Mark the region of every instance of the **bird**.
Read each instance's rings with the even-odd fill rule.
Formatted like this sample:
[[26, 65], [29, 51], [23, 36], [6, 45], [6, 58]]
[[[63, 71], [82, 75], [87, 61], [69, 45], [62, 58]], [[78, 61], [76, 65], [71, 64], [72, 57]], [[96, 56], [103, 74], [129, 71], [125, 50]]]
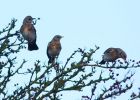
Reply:
[[23, 23], [20, 29], [20, 33], [21, 33], [24, 39], [28, 41], [28, 50], [30, 51], [34, 50], [38, 50], [39, 49], [36, 43], [36, 38], [37, 38], [36, 34], [36, 30], [33, 24], [34, 22], [32, 21], [36, 18], [32, 18], [31, 16], [26, 16], [23, 21]]
[[105, 51], [103, 56], [102, 59], [102, 61], [98, 64], [105, 64], [107, 62], [115, 62], [116, 59], [121, 58], [124, 60], [126, 60], [127, 56], [125, 52], [120, 48], [116, 48], [110, 47], [112, 48], [109, 48]]
[[55, 35], [52, 40], [48, 43], [47, 50], [47, 55], [49, 59], [48, 64], [52, 63], [53, 65], [55, 62], [55, 58], [59, 58], [58, 57], [62, 48], [61, 45], [60, 41], [63, 36], [59, 35]]

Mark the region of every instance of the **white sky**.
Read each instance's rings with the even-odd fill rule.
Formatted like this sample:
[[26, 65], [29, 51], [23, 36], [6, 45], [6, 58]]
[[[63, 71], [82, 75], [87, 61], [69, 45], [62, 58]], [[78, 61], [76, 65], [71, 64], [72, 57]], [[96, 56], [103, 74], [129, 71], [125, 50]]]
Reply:
[[[59, 57], [60, 62], [64, 63], [71, 53], [79, 47], [88, 49], [92, 48], [96, 45], [100, 46], [100, 48], [95, 55], [94, 61], [98, 60], [99, 62], [103, 53], [106, 48], [111, 47], [119, 47], [123, 49], [128, 54], [128, 59], [132, 59], [139, 60], [140, 55], [139, 54], [140, 48], [139, 44], [140, 22], [140, 1], [138, 0], [66, 0], [21, 0], [0, 0], [0, 9], [1, 13], [0, 18], [0, 24], [1, 30], [5, 26], [10, 22], [12, 18], [18, 19], [16, 28], [19, 29], [22, 23], [23, 18], [28, 15], [35, 17], [39, 17], [42, 19], [36, 24], [37, 36], [37, 43], [39, 47], [39, 51], [28, 52], [30, 51], [24, 50], [20, 54], [20, 58], [23, 59], [25, 58], [33, 62], [37, 59], [39, 59], [43, 62], [48, 61], [46, 54], [47, 43], [51, 40], [54, 35], [59, 34], [64, 36], [61, 42], [62, 44], [62, 49], [61, 53]], [[124, 99], [128, 96], [122, 96], [121, 99]], [[73, 100], [78, 100], [79, 98], [78, 96]], [[140, 77], [137, 73], [135, 77]]]

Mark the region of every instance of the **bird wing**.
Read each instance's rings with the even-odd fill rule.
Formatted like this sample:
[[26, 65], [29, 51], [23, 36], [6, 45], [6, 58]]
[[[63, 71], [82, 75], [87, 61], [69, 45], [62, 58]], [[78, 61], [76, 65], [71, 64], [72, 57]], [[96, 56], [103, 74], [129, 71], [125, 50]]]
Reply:
[[33, 24], [31, 24], [31, 29], [34, 33], [36, 37], [36, 30]]
[[[25, 40], [29, 40], [28, 39], [26, 31], [27, 29], [24, 24], [23, 24], [20, 29], [20, 32]], [[25, 28], [26, 28], [26, 29], [25, 30]]]
[[47, 54], [48, 58], [52, 58], [51, 57], [49, 53], [49, 51], [51, 47], [49, 46], [51, 46], [51, 42], [49, 42], [47, 48]]
[[20, 29], [20, 32], [23, 33], [23, 24]]
[[109, 48], [104, 52], [103, 59], [105, 61], [110, 62], [115, 61], [118, 57], [118, 55], [115, 48]]
[[31, 24], [31, 31], [33, 38], [34, 36], [33, 42], [36, 42], [37, 35], [36, 34], [36, 30], [33, 24]]

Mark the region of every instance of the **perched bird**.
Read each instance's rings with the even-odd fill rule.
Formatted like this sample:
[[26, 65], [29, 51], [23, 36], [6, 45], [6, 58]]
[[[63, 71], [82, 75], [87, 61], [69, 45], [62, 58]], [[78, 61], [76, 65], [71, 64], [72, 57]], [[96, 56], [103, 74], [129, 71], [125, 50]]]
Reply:
[[126, 54], [122, 49], [118, 48], [108, 48], [104, 53], [103, 58], [102, 56], [102, 61], [98, 64], [105, 64], [107, 62], [115, 62], [116, 59], [121, 58], [125, 60], [126, 60], [127, 56]]
[[49, 59], [48, 64], [52, 63], [53, 65], [55, 61], [55, 59], [56, 57], [57, 59], [61, 50], [61, 46], [60, 39], [63, 37], [60, 35], [55, 35], [52, 40], [48, 43], [47, 50], [47, 55]]
[[21, 26], [20, 31], [25, 40], [29, 41], [28, 42], [28, 50], [30, 51], [34, 50], [38, 50], [38, 47], [36, 43], [36, 36], [37, 38], [36, 34], [36, 30], [33, 24], [33, 19], [36, 19], [31, 17], [32, 16], [26, 16], [23, 21], [23, 25]]

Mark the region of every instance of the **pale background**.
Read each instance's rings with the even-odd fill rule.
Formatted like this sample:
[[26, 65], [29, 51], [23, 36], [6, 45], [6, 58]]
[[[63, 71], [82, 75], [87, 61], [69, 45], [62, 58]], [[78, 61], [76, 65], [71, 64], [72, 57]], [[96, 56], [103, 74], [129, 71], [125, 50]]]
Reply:
[[[48, 60], [46, 53], [47, 43], [51, 40], [54, 35], [59, 34], [65, 37], [61, 40], [62, 46], [62, 50], [59, 57], [59, 61], [63, 64], [73, 51], [80, 47], [88, 50], [96, 45], [100, 46], [100, 49], [96, 53], [94, 59], [96, 61], [100, 61], [103, 53], [106, 48], [111, 47], [119, 47], [123, 49], [127, 54], [129, 59], [134, 59], [138, 61], [140, 56], [139, 53], [140, 49], [139, 42], [140, 34], [139, 36], [140, 30], [140, 0], [0, 0], [0, 13], [1, 11], [0, 20], [0, 29], [4, 28], [11, 20], [13, 18], [18, 19], [16, 29], [19, 29], [22, 23], [23, 18], [28, 15], [35, 17], [40, 17], [41, 20], [36, 24], [37, 36], [37, 43], [39, 47], [39, 50], [30, 52], [31, 51], [24, 50], [20, 53], [19, 60], [19, 64], [25, 57], [32, 64], [36, 59], [40, 59], [45, 64]], [[64, 95], [63, 100], [75, 100], [80, 100], [82, 94], [87, 94], [91, 91], [84, 91], [87, 93], [71, 93]], [[140, 86], [139, 77], [139, 72], [135, 70], [136, 74], [135, 79], [136, 86]], [[124, 95], [115, 100], [119, 100], [123, 99], [126, 100], [128, 96]], [[25, 80], [21, 77], [17, 76], [16, 81]], [[137, 90], [135, 87], [131, 92]], [[72, 99], [71, 96], [75, 98]]]

